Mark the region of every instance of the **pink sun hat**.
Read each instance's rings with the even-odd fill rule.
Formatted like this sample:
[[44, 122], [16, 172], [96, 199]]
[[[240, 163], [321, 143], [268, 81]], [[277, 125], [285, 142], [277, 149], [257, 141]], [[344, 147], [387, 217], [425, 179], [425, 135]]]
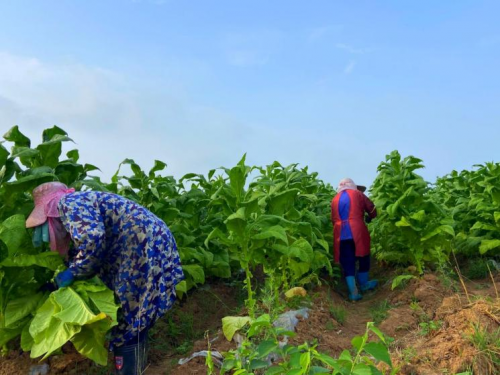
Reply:
[[49, 217], [59, 217], [59, 214], [57, 206], [62, 196], [75, 191], [73, 188], [68, 188], [65, 184], [58, 182], [50, 182], [42, 184], [33, 190], [33, 196], [35, 207], [26, 221], [26, 228], [32, 228], [44, 224]]

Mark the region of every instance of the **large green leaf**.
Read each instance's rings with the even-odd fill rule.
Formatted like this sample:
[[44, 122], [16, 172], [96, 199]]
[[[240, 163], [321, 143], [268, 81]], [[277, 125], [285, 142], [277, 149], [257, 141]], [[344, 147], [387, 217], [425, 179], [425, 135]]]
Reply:
[[202, 267], [198, 265], [183, 265], [182, 267], [184, 272], [191, 277], [193, 281], [197, 284], [203, 284], [205, 281], [205, 275], [204, 271]]
[[43, 296], [42, 292], [36, 294], [18, 298], [8, 302], [4, 314], [4, 323], [7, 328], [13, 327], [16, 323], [35, 311]]
[[4, 220], [0, 225], [0, 238], [7, 246], [9, 250], [9, 254], [14, 254], [18, 252], [25, 252], [30, 249], [23, 248], [23, 245], [29, 244], [32, 249], [30, 241], [25, 225], [25, 217], [22, 215], [14, 215]]
[[7, 141], [14, 142], [16, 146], [30, 147], [30, 141], [28, 137], [27, 137], [19, 131], [19, 127], [17, 125], [13, 127], [8, 131], [8, 132], [4, 134], [3, 138], [7, 140]]
[[258, 240], [262, 240], [272, 238], [279, 240], [287, 244], [288, 244], [288, 239], [286, 231], [283, 227], [278, 225], [279, 226], [273, 226], [269, 228], [268, 228], [261, 232], [252, 236], [252, 239]]
[[34, 342], [30, 353], [31, 358], [37, 358], [44, 355], [43, 359], [47, 358], [51, 354], [62, 347], [67, 342], [79, 332], [81, 331], [81, 326], [63, 322], [58, 319], [51, 319], [48, 328], [36, 337], [34, 338]]
[[242, 328], [247, 324], [251, 322], [251, 317], [241, 317], [227, 316], [222, 319], [223, 331], [224, 335], [228, 341], [231, 341], [234, 335], [238, 330]]
[[43, 142], [48, 142], [54, 139], [56, 135], [61, 136], [68, 136], [67, 132], [55, 125], [51, 128], [44, 129], [44, 130], [42, 134], [42, 138]]
[[377, 361], [382, 361], [389, 365], [390, 366], [392, 366], [391, 358], [388, 351], [387, 347], [384, 344], [376, 342], [369, 342], [364, 346], [364, 350], [369, 354], [373, 356]]
[[56, 303], [60, 306], [61, 310], [53, 315], [54, 318], [59, 320], [62, 322], [77, 325], [81, 325], [90, 324], [94, 322], [106, 318], [105, 314], [101, 314], [95, 315], [82, 298], [78, 295], [74, 289], [70, 287], [64, 287], [52, 293], [55, 304]]
[[95, 305], [100, 312], [106, 314], [110, 319], [111, 317], [112, 322], [111, 326], [115, 326], [117, 324], [117, 314], [119, 307], [114, 300], [114, 292], [108, 289], [107, 290], [95, 292], [89, 291], [88, 295], [90, 299]]
[[229, 216], [226, 220], [226, 225], [228, 229], [229, 230], [235, 233], [237, 236], [242, 237], [244, 236], [246, 224], [245, 213], [245, 207], [243, 207], [239, 209], [238, 208], [237, 212]]
[[300, 191], [299, 189], [291, 189], [278, 194], [270, 198], [269, 205], [269, 213], [276, 215], [281, 215], [285, 213], [292, 205], [293, 207], [294, 200]]
[[106, 366], [108, 361], [108, 351], [105, 346], [106, 331], [111, 327], [103, 326], [101, 322], [97, 322], [92, 324], [83, 326], [80, 332], [75, 335], [71, 340], [77, 351], [81, 354], [102, 366]]
[[492, 239], [494, 240], [482, 240], [481, 243], [479, 250], [480, 254], [484, 254], [489, 251], [500, 248], [500, 240], [496, 239]]
[[48, 329], [51, 320], [53, 315], [59, 311], [60, 311], [60, 307], [55, 303], [52, 294], [43, 304], [37, 311], [35, 316], [33, 320], [30, 325], [29, 332], [36, 342], [40, 342], [42, 339], [42, 335], [44, 331]]
[[64, 260], [58, 253], [54, 252], [45, 252], [34, 255], [26, 254], [20, 254], [6, 258], [1, 264], [2, 266], [7, 267], [27, 267], [35, 265], [49, 269], [55, 272], [60, 266], [64, 265]]

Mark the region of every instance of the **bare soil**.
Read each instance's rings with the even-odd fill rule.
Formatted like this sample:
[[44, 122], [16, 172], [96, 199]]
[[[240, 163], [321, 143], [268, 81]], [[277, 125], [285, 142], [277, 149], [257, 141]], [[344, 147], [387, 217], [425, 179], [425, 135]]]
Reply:
[[[500, 328], [500, 305], [493, 282], [489, 279], [473, 282], [466, 282], [468, 297], [459, 282], [452, 283], [433, 274], [427, 274], [423, 278], [411, 280], [402, 287], [392, 292], [389, 282], [384, 283], [374, 292], [367, 293], [362, 300], [354, 303], [346, 301], [341, 295], [345, 294], [326, 285], [308, 291], [313, 300], [308, 319], [302, 319], [296, 327], [297, 335], [291, 341], [296, 344], [315, 342], [320, 351], [335, 356], [350, 348], [352, 338], [365, 332], [366, 323], [374, 320], [374, 309], [384, 304], [388, 307], [384, 318], [378, 325], [383, 332], [394, 339], [391, 345], [391, 353], [394, 364], [399, 367], [399, 374], [407, 375], [418, 374], [428, 375], [441, 374], [454, 374], [469, 370], [481, 375], [500, 374], [500, 369], [491, 362], [485, 352], [478, 349], [471, 343], [470, 336], [478, 329], [492, 332]], [[145, 375], [191, 375], [206, 374], [205, 358], [196, 358], [184, 365], [178, 365], [179, 359], [208, 348], [208, 340], [211, 340], [211, 349], [224, 353], [237, 345], [225, 339], [221, 331], [221, 320], [224, 316], [237, 314], [241, 301], [241, 290], [217, 283], [194, 292], [176, 308], [176, 312], [167, 320], [158, 323], [153, 334], [150, 355], [150, 364]], [[112, 374], [111, 367], [106, 368], [98, 367], [75, 353], [71, 346], [63, 347], [63, 354], [49, 358], [50, 375], [69, 374]], [[0, 375], [28, 374], [31, 366], [38, 363], [19, 351], [13, 351], [0, 360]], [[195, 344], [186, 352], [177, 352], [171, 349], [180, 343], [172, 339], [172, 326], [183, 325], [192, 317], [191, 335]], [[332, 306], [343, 306], [347, 312], [344, 323], [336, 321], [331, 312]], [[420, 326], [422, 322], [435, 322], [438, 328], [424, 332]], [[500, 274], [495, 279], [496, 290], [500, 290]], [[202, 336], [208, 330], [208, 339]]]

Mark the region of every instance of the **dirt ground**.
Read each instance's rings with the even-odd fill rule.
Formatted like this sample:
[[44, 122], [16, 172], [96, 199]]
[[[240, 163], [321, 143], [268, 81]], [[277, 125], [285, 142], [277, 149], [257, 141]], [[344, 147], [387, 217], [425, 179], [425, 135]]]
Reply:
[[[341, 296], [346, 290], [336, 290], [326, 285], [308, 291], [313, 301], [308, 319], [301, 320], [296, 328], [297, 336], [292, 339], [292, 343], [316, 342], [319, 351], [336, 356], [344, 349], [351, 348], [352, 338], [365, 332], [367, 322], [379, 319], [379, 328], [388, 336], [394, 339], [391, 345], [391, 353], [394, 364], [399, 367], [399, 374], [414, 375], [454, 374], [469, 370], [478, 375], [500, 374], [500, 368], [494, 367], [488, 359], [487, 351], [476, 349], [469, 338], [478, 329], [493, 332], [500, 329], [500, 305], [495, 288], [500, 291], [500, 275], [496, 276], [495, 284], [489, 279], [466, 283], [468, 297], [460, 283], [444, 279], [433, 274], [427, 274], [423, 278], [411, 280], [404, 286], [392, 291], [390, 285], [390, 280], [382, 284], [377, 291], [366, 294], [362, 300], [354, 303], [348, 302]], [[241, 301], [241, 290], [222, 284], [206, 286], [192, 293], [169, 319], [158, 323], [153, 334], [150, 355], [150, 364], [145, 375], [175, 375], [206, 374], [205, 358], [196, 358], [184, 365], [178, 365], [179, 359], [187, 357], [192, 353], [207, 349], [207, 339], [202, 336], [208, 330], [212, 350], [224, 352], [234, 348], [235, 344], [227, 341], [221, 331], [221, 320], [224, 316], [237, 314]], [[50, 370], [49, 375], [74, 374], [102, 375], [112, 373], [111, 369], [97, 366], [79, 356], [71, 347], [65, 347], [62, 354], [48, 359]], [[0, 359], [0, 375], [29, 374], [29, 367], [37, 362], [29, 359], [28, 354], [13, 350], [7, 357]], [[183, 343], [172, 339], [172, 327], [187, 325], [186, 321], [191, 324], [188, 334], [194, 343], [181, 353], [171, 349]], [[331, 311], [333, 306], [346, 313], [342, 322], [337, 321]], [[177, 332], [177, 340], [186, 332]], [[421, 323], [432, 328], [422, 328]]]

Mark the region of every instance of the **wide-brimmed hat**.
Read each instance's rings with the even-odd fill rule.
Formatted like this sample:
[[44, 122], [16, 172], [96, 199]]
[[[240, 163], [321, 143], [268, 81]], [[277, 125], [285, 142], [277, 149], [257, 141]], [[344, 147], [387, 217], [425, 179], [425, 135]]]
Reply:
[[[65, 184], [58, 182], [48, 182], [41, 185], [34, 189], [32, 194], [33, 196], [35, 207], [26, 221], [26, 228], [32, 228], [44, 224], [48, 217], [58, 217], [57, 204], [62, 196], [74, 191], [74, 189], [69, 189]], [[50, 204], [56, 200], [57, 200], [56, 204]]]

